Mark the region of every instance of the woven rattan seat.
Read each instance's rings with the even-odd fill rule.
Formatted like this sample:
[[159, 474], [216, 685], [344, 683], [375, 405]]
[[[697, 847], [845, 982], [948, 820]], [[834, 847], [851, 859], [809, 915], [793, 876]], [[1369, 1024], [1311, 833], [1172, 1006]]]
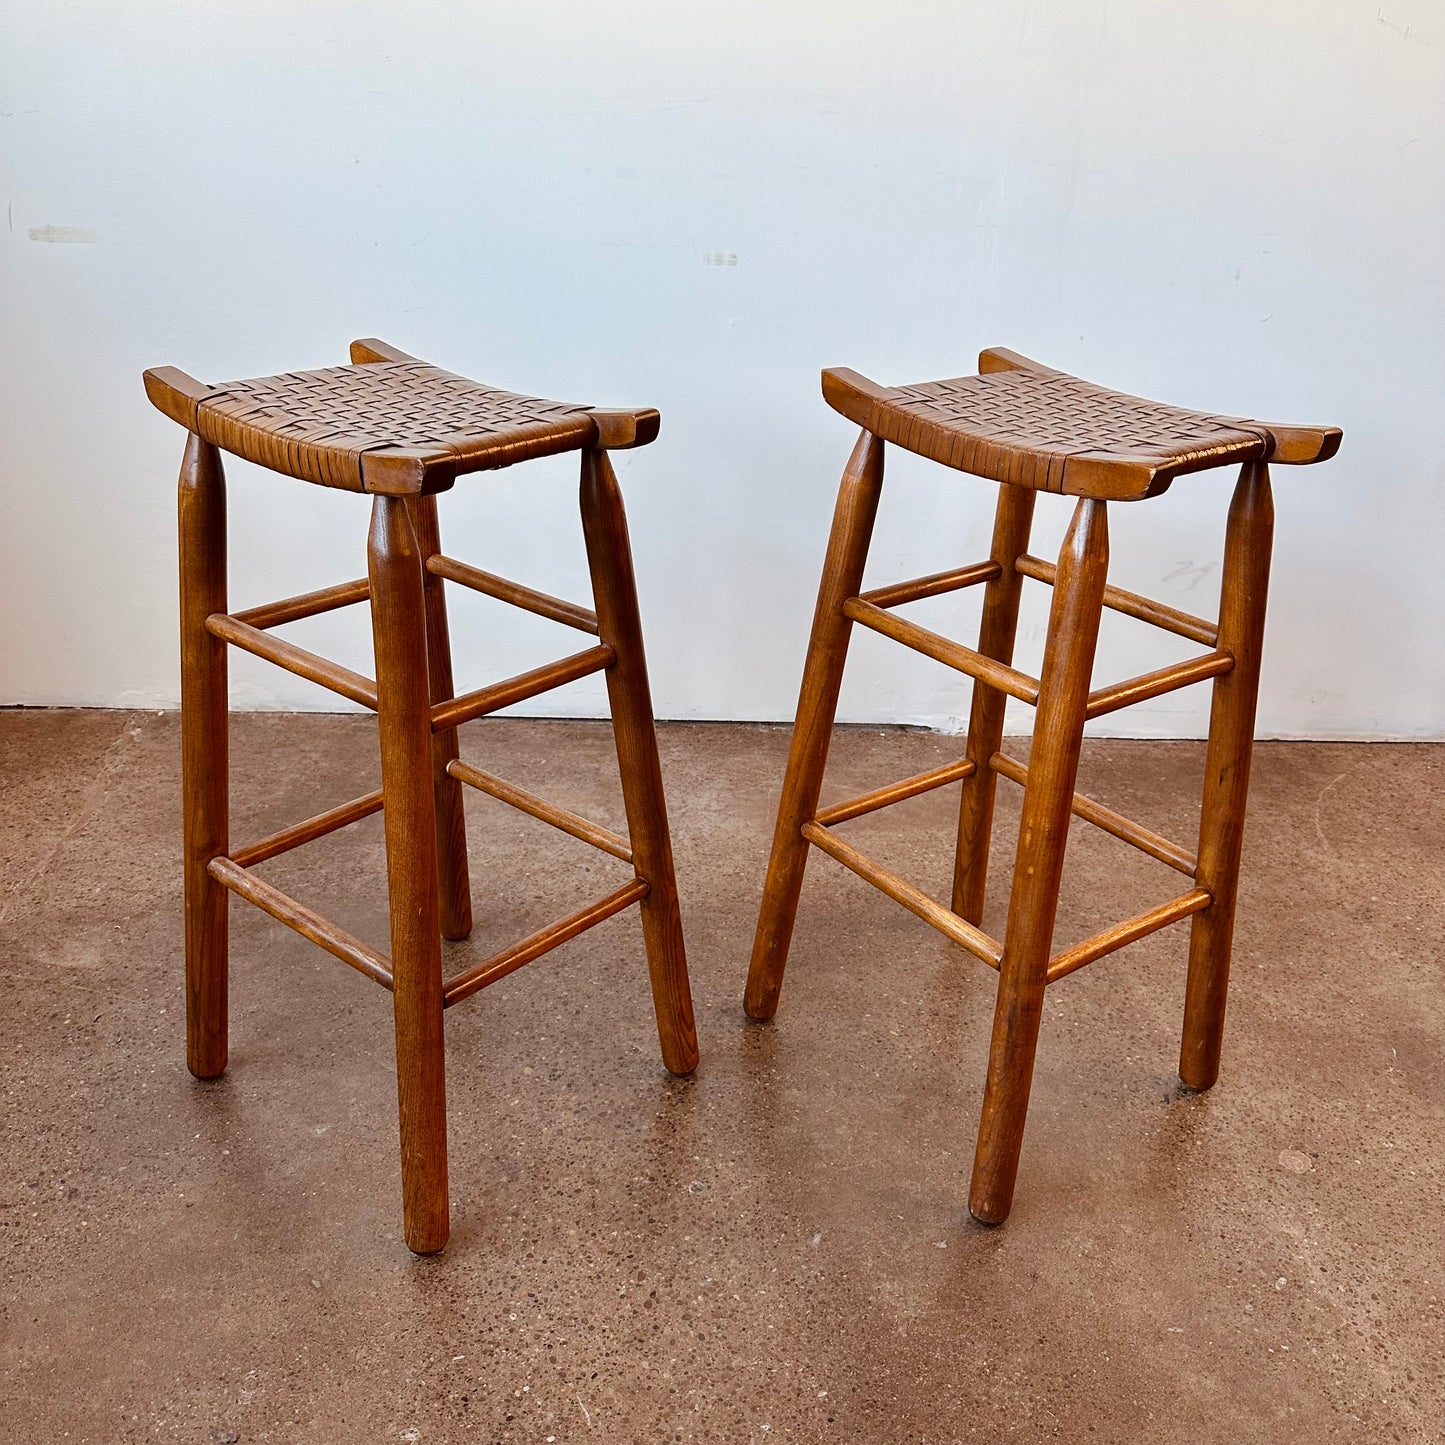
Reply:
[[417, 359], [325, 368], [207, 386], [169, 367], [146, 373], [147, 392], [156, 406], [213, 445], [270, 469], [311, 482], [347, 490], [380, 493], [430, 493], [445, 489], [459, 474], [508, 466], [532, 458], [597, 445], [613, 448], [639, 444], [657, 435], [656, 411], [608, 412], [516, 394], [466, 379]]
[[981, 354], [979, 375], [886, 389], [851, 371], [839, 368], [824, 372], [823, 391], [830, 406], [883, 440], [954, 468], [996, 481], [1044, 491], [1110, 499], [1127, 499], [1159, 494], [1178, 475], [1246, 461], [1301, 463], [1325, 460], [1337, 450], [1341, 434], [1336, 428], [1281, 426], [1187, 410], [1109, 390], [999, 348]]

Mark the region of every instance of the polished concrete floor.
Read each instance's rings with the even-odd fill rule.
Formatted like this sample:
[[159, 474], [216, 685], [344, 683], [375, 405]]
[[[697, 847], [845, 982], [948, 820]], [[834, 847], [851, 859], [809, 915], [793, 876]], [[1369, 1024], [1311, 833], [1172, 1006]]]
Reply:
[[[245, 905], [233, 904], [232, 1067], [223, 1082], [199, 1084], [183, 1067], [176, 717], [132, 712], [0, 713], [0, 1439], [21, 1442], [920, 1442], [987, 1441], [1212, 1442], [1433, 1441], [1445, 1438], [1442, 1167], [1445, 1163], [1445, 748], [1272, 744], [1258, 749], [1223, 1076], [1210, 1095], [1182, 1093], [1174, 1075], [1186, 939], [1176, 927], [1050, 990], [1015, 1209], [1002, 1229], [975, 1226], [965, 1209], [995, 976], [829, 860], [814, 854], [781, 1010], [771, 1026], [746, 1023], [739, 1004], [787, 736], [783, 729], [671, 725], [662, 735], [704, 1061], [693, 1080], [673, 1080], [659, 1064], [635, 912], [624, 914], [452, 1011], [448, 1019], [453, 1238], [445, 1255], [418, 1261], [402, 1244], [388, 999], [375, 986]], [[623, 866], [475, 794], [469, 804], [477, 934], [447, 953], [456, 967], [612, 888]], [[235, 720], [235, 838], [250, 838], [374, 786], [374, 730], [368, 718], [249, 716]], [[464, 729], [464, 754], [615, 826], [622, 823], [607, 733], [600, 725], [493, 721]], [[1165, 832], [1189, 840], [1203, 752], [1197, 744], [1091, 743], [1080, 787]], [[265, 867], [266, 875], [376, 943], [385, 943], [380, 822], [375, 818]], [[1058, 937], [1069, 941], [1173, 895], [1176, 874], [1077, 824]], [[945, 897], [953, 789], [848, 825], [851, 839]], [[913, 732], [841, 730], [825, 797], [838, 798], [947, 760], [958, 740]], [[1008, 869], [1017, 791], [1005, 782], [994, 877]]]

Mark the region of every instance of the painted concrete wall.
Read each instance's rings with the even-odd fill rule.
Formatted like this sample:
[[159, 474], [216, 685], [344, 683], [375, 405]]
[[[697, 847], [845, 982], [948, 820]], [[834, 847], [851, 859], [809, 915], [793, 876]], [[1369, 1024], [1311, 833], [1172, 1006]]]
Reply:
[[[1204, 408], [1343, 425], [1348, 440], [1335, 464], [1277, 474], [1278, 560], [1260, 726], [1266, 734], [1364, 737], [1445, 735], [1445, 491], [1438, 437], [1445, 398], [1444, 14], [1437, 0], [1092, 0], [733, 3], [303, 3], [149, 0], [95, 7], [36, 0], [0, 12], [0, 156], [6, 224], [0, 235], [0, 487], [0, 702], [172, 707], [177, 698], [172, 487], [182, 436], [143, 400], [141, 368], [170, 362], [208, 381], [339, 361], [352, 335], [375, 334], [461, 372], [546, 396], [661, 407], [662, 439], [618, 466], [629, 500], [659, 713], [670, 717], [768, 719], [791, 715], [836, 478], [853, 437], [818, 398], [818, 368], [841, 363], [895, 383], [970, 372], [981, 345], [1004, 344], [1105, 383]], [[234, 606], [361, 574], [366, 503], [232, 466]], [[448, 550], [563, 595], [586, 596], [571, 462], [467, 479], [443, 504]], [[1219, 474], [1180, 482], [1164, 499], [1114, 510], [1114, 580], [1196, 611], [1212, 612], [1229, 479]], [[870, 576], [882, 582], [984, 556], [991, 499], [987, 485], [902, 457], [891, 470]], [[843, 704], [848, 718], [952, 725], [967, 711], [964, 680], [870, 636], [860, 639]], [[570, 650], [571, 636], [466, 598], [455, 609], [459, 677], [471, 686]], [[329, 694], [240, 658], [233, 673], [239, 707], [333, 707]], [[1122, 677], [1170, 658], [1171, 640], [1114, 618], [1097, 675]], [[1108, 728], [1152, 735], [1198, 734], [1205, 717], [1202, 691], [1109, 718]], [[303, 623], [296, 635], [366, 670], [370, 650], [363, 616]], [[919, 604], [918, 619], [967, 639], [978, 604], [972, 596]], [[547, 712], [597, 712], [602, 689], [585, 683], [544, 701]], [[1021, 661], [1037, 662], [1046, 596], [1031, 583]], [[1058, 544], [1067, 503], [1045, 499], [1038, 551]]]

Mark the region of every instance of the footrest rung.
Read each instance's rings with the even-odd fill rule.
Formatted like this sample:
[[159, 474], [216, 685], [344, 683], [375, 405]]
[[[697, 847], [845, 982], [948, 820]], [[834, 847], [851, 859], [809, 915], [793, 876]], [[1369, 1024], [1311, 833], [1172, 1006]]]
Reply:
[[[1108, 584], [1104, 591], [1103, 602], [1106, 607], [1211, 648], [1217, 644], [1218, 628], [1206, 620], [1156, 601]], [[1022, 575], [1052, 585], [1056, 584], [1057, 564], [1026, 554], [1016, 559], [1015, 568]]]
[[259, 629], [267, 629], [310, 617], [368, 600], [370, 596], [370, 582], [364, 578], [279, 601], [254, 607], [234, 615], [236, 620]]
[[235, 616], [214, 612], [206, 620], [206, 628], [212, 635], [373, 710], [377, 709], [377, 688], [373, 681], [338, 664], [267, 633]]
[[1032, 705], [1037, 705], [1040, 686], [1039, 681], [1009, 666], [923, 627], [898, 617], [860, 596], [847, 599], [842, 609], [849, 618], [932, 658]]
[[1229, 651], [1220, 649], [1196, 658], [1162, 668], [1089, 693], [1086, 711], [1086, 721], [1113, 711], [1142, 702], [1189, 685], [1209, 679], [1231, 670], [1234, 665], [1234, 657]]
[[999, 967], [1003, 949], [994, 939], [898, 876], [834, 836], [818, 822], [808, 822], [801, 830], [804, 837], [836, 860], [995, 969]]
[[890, 585], [860, 594], [860, 600], [882, 608], [889, 608], [962, 589], [980, 583], [991, 581], [1003, 574], [999, 562], [989, 560], [960, 568]]
[[625, 862], [632, 862], [632, 851], [628, 840], [580, 816], [546, 801], [523, 789], [460, 760], [452, 760], [447, 767], [448, 774], [459, 780]]
[[230, 854], [231, 861], [241, 868], [248, 868], [310, 842], [380, 811], [384, 805], [383, 791], [376, 791], [273, 834]]
[[251, 875], [231, 857], [217, 857], [207, 866], [210, 875], [231, 890], [389, 990], [393, 989], [393, 977], [389, 961], [385, 956], [273, 886]]
[[1051, 984], [1081, 968], [1169, 925], [1208, 907], [1212, 901], [1212, 893], [1203, 889], [1195, 889], [1148, 912], [1083, 941], [1055, 956], [1050, 962], [1045, 982]]
[[578, 605], [551, 596], [437, 553], [426, 561], [427, 570], [445, 579], [559, 623], [595, 635], [599, 630], [595, 612]]
[[443, 996], [444, 1006], [450, 1006], [495, 982], [643, 898], [650, 890], [643, 879], [634, 879], [627, 885], [584, 909], [545, 928], [445, 982]]
[[[1193, 879], [1197, 871], [1197, 860], [1194, 854], [1085, 795], [1074, 793], [1071, 805], [1073, 814]], [[990, 759], [990, 766], [994, 771], [1016, 783], [1027, 786], [1029, 773], [1026, 766], [1001, 752], [995, 752]]]
[[824, 827], [832, 826], [927, 792], [972, 775], [976, 770], [972, 760], [966, 758], [886, 786], [857, 798], [820, 810], [813, 821]]
[[615, 651], [607, 644], [600, 645], [509, 679], [435, 705], [431, 710], [431, 725], [434, 732], [448, 730], [465, 722], [541, 694], [611, 666], [615, 659]]

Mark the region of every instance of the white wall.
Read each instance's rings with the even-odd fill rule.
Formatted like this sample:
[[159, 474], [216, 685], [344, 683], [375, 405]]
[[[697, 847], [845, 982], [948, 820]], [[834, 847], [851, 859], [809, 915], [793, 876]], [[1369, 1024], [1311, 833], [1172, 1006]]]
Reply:
[[[142, 396], [141, 368], [168, 362], [209, 381], [337, 362], [351, 336], [374, 334], [462, 373], [568, 400], [659, 405], [665, 429], [654, 447], [618, 458], [631, 512], [658, 711], [669, 717], [769, 719], [791, 715], [836, 477], [853, 436], [818, 397], [818, 368], [843, 363], [890, 383], [967, 373], [981, 345], [1005, 344], [1092, 379], [1187, 405], [1345, 427], [1340, 459], [1316, 470], [1277, 470], [1278, 545], [1261, 728], [1267, 734], [1364, 737], [1445, 735], [1445, 489], [1442, 485], [1445, 25], [1439, 0], [1058, 0], [547, 3], [130, 1], [102, 6], [32, 0], [0, 14], [0, 167], [7, 224], [0, 236], [0, 487], [0, 702], [173, 706], [177, 697], [172, 486], [183, 438]], [[366, 502], [232, 465], [233, 606], [361, 575]], [[447, 550], [548, 589], [586, 598], [572, 460], [464, 479], [442, 506]], [[1219, 472], [1113, 514], [1115, 581], [1211, 613], [1229, 479]], [[900, 456], [890, 474], [870, 575], [881, 583], [985, 556], [991, 487]], [[844, 692], [847, 717], [950, 725], [967, 712], [963, 679], [865, 635]], [[472, 686], [572, 649], [571, 636], [468, 599], [455, 609], [460, 679]], [[1168, 660], [1171, 641], [1118, 618], [1107, 630], [1097, 676], [1122, 676]], [[238, 706], [334, 707], [310, 685], [238, 658]], [[1198, 733], [1205, 717], [1199, 689], [1108, 720], [1148, 736]], [[365, 617], [354, 613], [302, 625], [296, 635], [367, 669]], [[920, 605], [919, 619], [966, 638], [978, 603], [971, 595]], [[542, 701], [548, 712], [598, 710], [602, 690], [585, 684]], [[1045, 591], [1031, 585], [1022, 662], [1037, 661]], [[1045, 498], [1039, 551], [1057, 544], [1067, 503]]]

